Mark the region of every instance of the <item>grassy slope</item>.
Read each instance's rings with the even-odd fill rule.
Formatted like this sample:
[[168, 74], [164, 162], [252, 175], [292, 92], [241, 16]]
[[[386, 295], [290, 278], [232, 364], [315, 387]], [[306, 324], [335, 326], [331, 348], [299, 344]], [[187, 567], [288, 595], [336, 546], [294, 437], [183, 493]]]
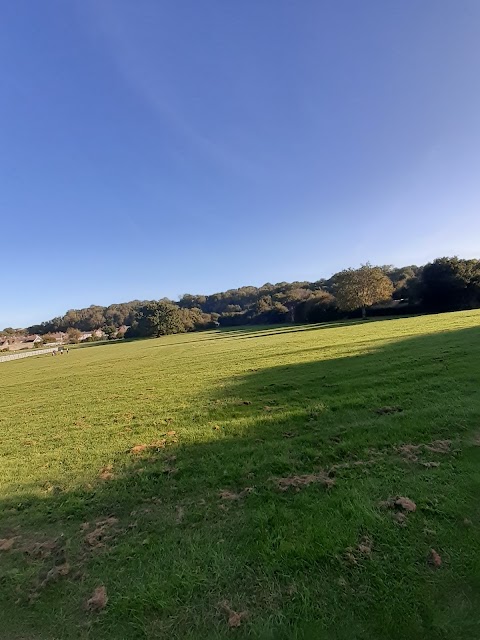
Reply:
[[[228, 638], [365, 638], [480, 638], [480, 448], [472, 444], [480, 428], [480, 312], [463, 313], [375, 322], [214, 332], [74, 350], [68, 356], [32, 358], [0, 365], [0, 539], [16, 538], [11, 551], [0, 551], [0, 638]], [[300, 490], [279, 491], [273, 479], [323, 471], [336, 479], [331, 490], [316, 482]], [[402, 528], [378, 502], [397, 495], [409, 496], [418, 505]], [[95, 521], [113, 515], [119, 522], [105, 526], [106, 538], [98, 548], [87, 545], [81, 523]], [[398, 452], [397, 445], [427, 443], [440, 439], [453, 441], [448, 454], [419, 449], [416, 462]], [[86, 613], [81, 606], [98, 585], [105, 585], [110, 599], [102, 614]], [[70, 574], [39, 586], [51, 568], [67, 560]], [[229, 609], [249, 612], [236, 630], [228, 628]], [[442, 567], [433, 570], [425, 560], [432, 547], [442, 556]], [[254, 490], [233, 501], [219, 497], [221, 489], [237, 493], [249, 486]], [[134, 456], [129, 451], [134, 445], [156, 443], [154, 447]], [[379, 415], [374, 410], [386, 406], [400, 407], [402, 412]], [[113, 477], [103, 480], [98, 476], [105, 465], [112, 465]], [[357, 549], [365, 536], [372, 553]], [[52, 551], [37, 544], [57, 540]], [[440, 462], [439, 467], [425, 467], [421, 462]]]

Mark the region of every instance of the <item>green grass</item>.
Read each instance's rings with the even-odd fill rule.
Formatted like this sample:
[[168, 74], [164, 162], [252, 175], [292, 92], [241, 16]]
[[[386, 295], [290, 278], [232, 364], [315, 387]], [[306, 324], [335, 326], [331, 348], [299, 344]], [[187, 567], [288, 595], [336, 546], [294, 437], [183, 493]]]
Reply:
[[[11, 549], [0, 551], [0, 639], [221, 639], [225, 638], [292, 639], [472, 639], [480, 637], [480, 448], [474, 443], [480, 432], [480, 311], [402, 319], [295, 327], [266, 327], [202, 333], [79, 349], [55, 358], [44, 356], [0, 364], [0, 539], [14, 540]], [[394, 496], [406, 496], [418, 505], [401, 526], [394, 520], [395, 510], [378, 505]], [[276, 480], [312, 474], [336, 481], [330, 488], [323, 481], [281, 492]], [[84, 603], [101, 584], [110, 598], [102, 612], [84, 611]], [[85, 539], [107, 516], [118, 520], [105, 524], [99, 546]], [[444, 453], [423, 447], [401, 451], [402, 444], [427, 445], [448, 439]], [[229, 610], [245, 613], [238, 628], [229, 628]], [[442, 565], [435, 569], [426, 561], [432, 547], [441, 556]], [[69, 575], [55, 575], [55, 567], [67, 563]], [[138, 454], [130, 453], [134, 445], [152, 445]], [[221, 498], [221, 490], [238, 494], [238, 499]]]

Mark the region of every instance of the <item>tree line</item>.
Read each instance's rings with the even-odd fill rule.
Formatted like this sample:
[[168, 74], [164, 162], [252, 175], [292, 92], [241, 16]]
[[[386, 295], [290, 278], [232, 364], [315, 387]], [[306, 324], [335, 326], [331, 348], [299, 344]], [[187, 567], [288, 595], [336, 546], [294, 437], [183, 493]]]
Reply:
[[[131, 337], [150, 336], [206, 329], [219, 326], [238, 326], [248, 324], [270, 324], [290, 322], [313, 323], [348, 317], [358, 317], [367, 315], [389, 315], [451, 311], [480, 307], [480, 261], [476, 259], [467, 260], [454, 257], [437, 259], [421, 268], [415, 265], [397, 268], [390, 265], [374, 266], [367, 264], [357, 269], [346, 269], [327, 279], [322, 279], [315, 282], [267, 283], [260, 287], [248, 286], [209, 295], [183, 294], [177, 302], [165, 298], [157, 301], [134, 301], [102, 307], [93, 305], [84, 309], [67, 311], [65, 315], [27, 328], [28, 333], [43, 335], [71, 329], [82, 331], [104, 330], [109, 337]], [[2, 333], [15, 331], [9, 327]]]

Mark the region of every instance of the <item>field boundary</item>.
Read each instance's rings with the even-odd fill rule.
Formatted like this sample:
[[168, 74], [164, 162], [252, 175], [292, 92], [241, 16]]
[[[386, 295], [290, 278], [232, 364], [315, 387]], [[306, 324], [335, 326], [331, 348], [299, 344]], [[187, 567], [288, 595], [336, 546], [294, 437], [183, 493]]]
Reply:
[[0, 356], [0, 362], [3, 362], [25, 358], [27, 357], [41, 355], [51, 353], [57, 350], [57, 348], [50, 348], [48, 349], [38, 349], [30, 351], [23, 353], [18, 353], [7, 355]]

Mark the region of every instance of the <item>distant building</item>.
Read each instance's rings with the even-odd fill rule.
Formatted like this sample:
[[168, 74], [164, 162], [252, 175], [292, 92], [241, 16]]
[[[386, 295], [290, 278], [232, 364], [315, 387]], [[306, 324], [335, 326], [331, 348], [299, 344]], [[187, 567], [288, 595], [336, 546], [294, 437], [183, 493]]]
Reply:
[[42, 342], [42, 338], [38, 335], [36, 334], [34, 335], [29, 335], [24, 337], [22, 341], [23, 343], [34, 344], [39, 343], [37, 342]]
[[52, 333], [48, 334], [50, 335], [52, 339], [51, 343], [54, 344], [59, 343], [63, 343], [66, 339], [66, 333], [64, 332], [59, 332], [61, 331]]
[[106, 337], [106, 335], [103, 330], [99, 329], [96, 329], [96, 330], [88, 332], [82, 332], [78, 339], [79, 343], [86, 340], [90, 338], [98, 339], [102, 339]]
[[42, 343], [42, 338], [36, 334], [35, 335], [21, 336], [11, 336], [7, 338], [2, 338], [3, 342], [0, 342], [0, 350], [16, 351], [34, 348], [37, 343]]

